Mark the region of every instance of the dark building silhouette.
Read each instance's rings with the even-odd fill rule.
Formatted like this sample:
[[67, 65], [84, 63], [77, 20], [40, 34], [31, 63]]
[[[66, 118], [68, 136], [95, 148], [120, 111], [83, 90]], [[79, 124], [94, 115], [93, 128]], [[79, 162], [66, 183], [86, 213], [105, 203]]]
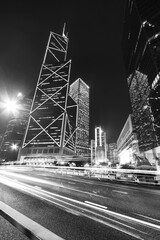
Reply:
[[133, 114], [133, 119], [138, 140], [140, 153], [154, 148], [160, 145], [160, 74], [160, 5], [160, 0], [149, 1], [151, 0], [127, 0], [126, 5], [124, 23], [123, 41], [122, 42], [125, 66], [130, 97]]

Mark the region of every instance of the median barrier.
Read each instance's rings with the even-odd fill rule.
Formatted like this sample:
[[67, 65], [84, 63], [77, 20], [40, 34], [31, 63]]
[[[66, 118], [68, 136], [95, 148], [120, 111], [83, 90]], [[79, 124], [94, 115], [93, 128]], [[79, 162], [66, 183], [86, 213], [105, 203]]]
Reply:
[[116, 182], [120, 181], [121, 182], [126, 182], [143, 184], [148, 183], [146, 184], [156, 185], [160, 185], [160, 171], [146, 170], [126, 169], [106, 168], [85, 167], [78, 167], [58, 166], [48, 166], [47, 168], [44, 166], [34, 166], [26, 165], [26, 167], [31, 167], [40, 170], [44, 169], [43, 170], [52, 172], [57, 174], [72, 175], [76, 176], [92, 178], [94, 179], [115, 180]]
[[12, 208], [6, 204], [0, 201], [0, 215], [3, 217], [19, 230], [30, 239], [35, 240], [65, 240], [49, 230], [45, 228], [41, 225], [32, 220], [19, 212]]

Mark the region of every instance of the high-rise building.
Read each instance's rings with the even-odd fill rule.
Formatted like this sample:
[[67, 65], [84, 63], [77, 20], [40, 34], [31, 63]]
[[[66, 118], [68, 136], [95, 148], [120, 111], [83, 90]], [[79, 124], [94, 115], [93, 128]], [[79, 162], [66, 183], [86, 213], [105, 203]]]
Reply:
[[114, 165], [118, 163], [118, 157], [117, 144], [115, 143], [109, 143], [108, 145], [108, 149], [107, 156], [109, 160], [109, 165]]
[[46, 158], [53, 155], [75, 154], [76, 150], [76, 129], [77, 105], [73, 99], [69, 95], [69, 85], [71, 64], [71, 60], [67, 61], [67, 57], [68, 39], [63, 30], [62, 36], [51, 31], [49, 38], [46, 50], [40, 72], [33, 100], [28, 124], [23, 143], [22, 148], [19, 154], [20, 160], [27, 159], [31, 159], [35, 157], [42, 157]]
[[95, 148], [95, 164], [98, 165], [99, 165], [100, 162], [107, 162], [107, 149], [106, 138], [106, 134], [102, 129], [101, 127], [96, 127], [95, 130], [95, 142], [94, 140], [95, 145], [94, 150]]
[[136, 160], [139, 155], [139, 149], [138, 145], [137, 136], [134, 129], [134, 123], [133, 125], [132, 115], [130, 114], [127, 119], [117, 140], [117, 148], [119, 160], [119, 162], [121, 165], [125, 164], [136, 165]]
[[76, 103], [77, 105], [77, 121], [76, 140], [76, 153], [78, 156], [80, 155], [84, 156], [89, 155], [89, 87], [82, 79], [78, 78], [77, 80], [70, 85], [70, 89], [69, 94]]
[[91, 147], [91, 166], [95, 164], [95, 153], [96, 155], [95, 146], [95, 140], [91, 139], [91, 145], [90, 143]]
[[[29, 114], [31, 106], [32, 101], [30, 98], [21, 96], [23, 97], [17, 97], [17, 103], [18, 109], [15, 114], [12, 114], [7, 126], [6, 130], [2, 139], [0, 153], [1, 158], [6, 160], [8, 161], [12, 160], [16, 160], [17, 158], [18, 153], [18, 149], [21, 147], [24, 136], [28, 121], [29, 117]], [[13, 147], [16, 146], [16, 148]]]
[[151, 0], [126, 0], [125, 18], [124, 21], [123, 46], [124, 60], [126, 71], [128, 85], [133, 115], [133, 119], [137, 135], [140, 153], [155, 148], [160, 145], [160, 75], [160, 4], [159, 0], [149, 1]]

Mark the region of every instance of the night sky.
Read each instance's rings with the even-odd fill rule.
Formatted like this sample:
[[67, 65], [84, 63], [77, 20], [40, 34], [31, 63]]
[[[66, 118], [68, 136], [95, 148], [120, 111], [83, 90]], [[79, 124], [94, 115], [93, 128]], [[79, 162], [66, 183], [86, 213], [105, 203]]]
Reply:
[[[79, 77], [83, 79], [90, 87], [90, 138], [94, 138], [94, 126], [101, 126], [107, 134], [107, 141], [112, 142], [116, 141], [130, 112], [130, 102], [123, 62], [121, 44], [123, 28], [125, 0], [87, 1], [53, 1], [49, 1], [32, 1], [30, 5], [28, 1], [12, 1], [12, 3], [2, 3], [0, 10], [0, 96], [2, 100], [5, 92], [11, 97], [20, 91], [27, 95], [35, 88], [43, 59], [50, 31], [61, 34], [64, 22], [66, 22], [66, 29], [69, 38], [68, 59], [72, 59], [71, 77], [70, 81], [71, 83]], [[5, 129], [7, 118], [1, 111], [0, 120], [0, 127], [1, 133]]]

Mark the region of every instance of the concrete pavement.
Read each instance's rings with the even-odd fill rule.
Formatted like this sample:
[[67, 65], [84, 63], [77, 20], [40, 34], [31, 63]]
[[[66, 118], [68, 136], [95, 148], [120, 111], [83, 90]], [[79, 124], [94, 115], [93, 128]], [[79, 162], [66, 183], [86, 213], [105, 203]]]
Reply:
[[29, 238], [28, 238], [8, 221], [1, 216], [0, 217], [0, 239], [3, 240], [29, 240]]

